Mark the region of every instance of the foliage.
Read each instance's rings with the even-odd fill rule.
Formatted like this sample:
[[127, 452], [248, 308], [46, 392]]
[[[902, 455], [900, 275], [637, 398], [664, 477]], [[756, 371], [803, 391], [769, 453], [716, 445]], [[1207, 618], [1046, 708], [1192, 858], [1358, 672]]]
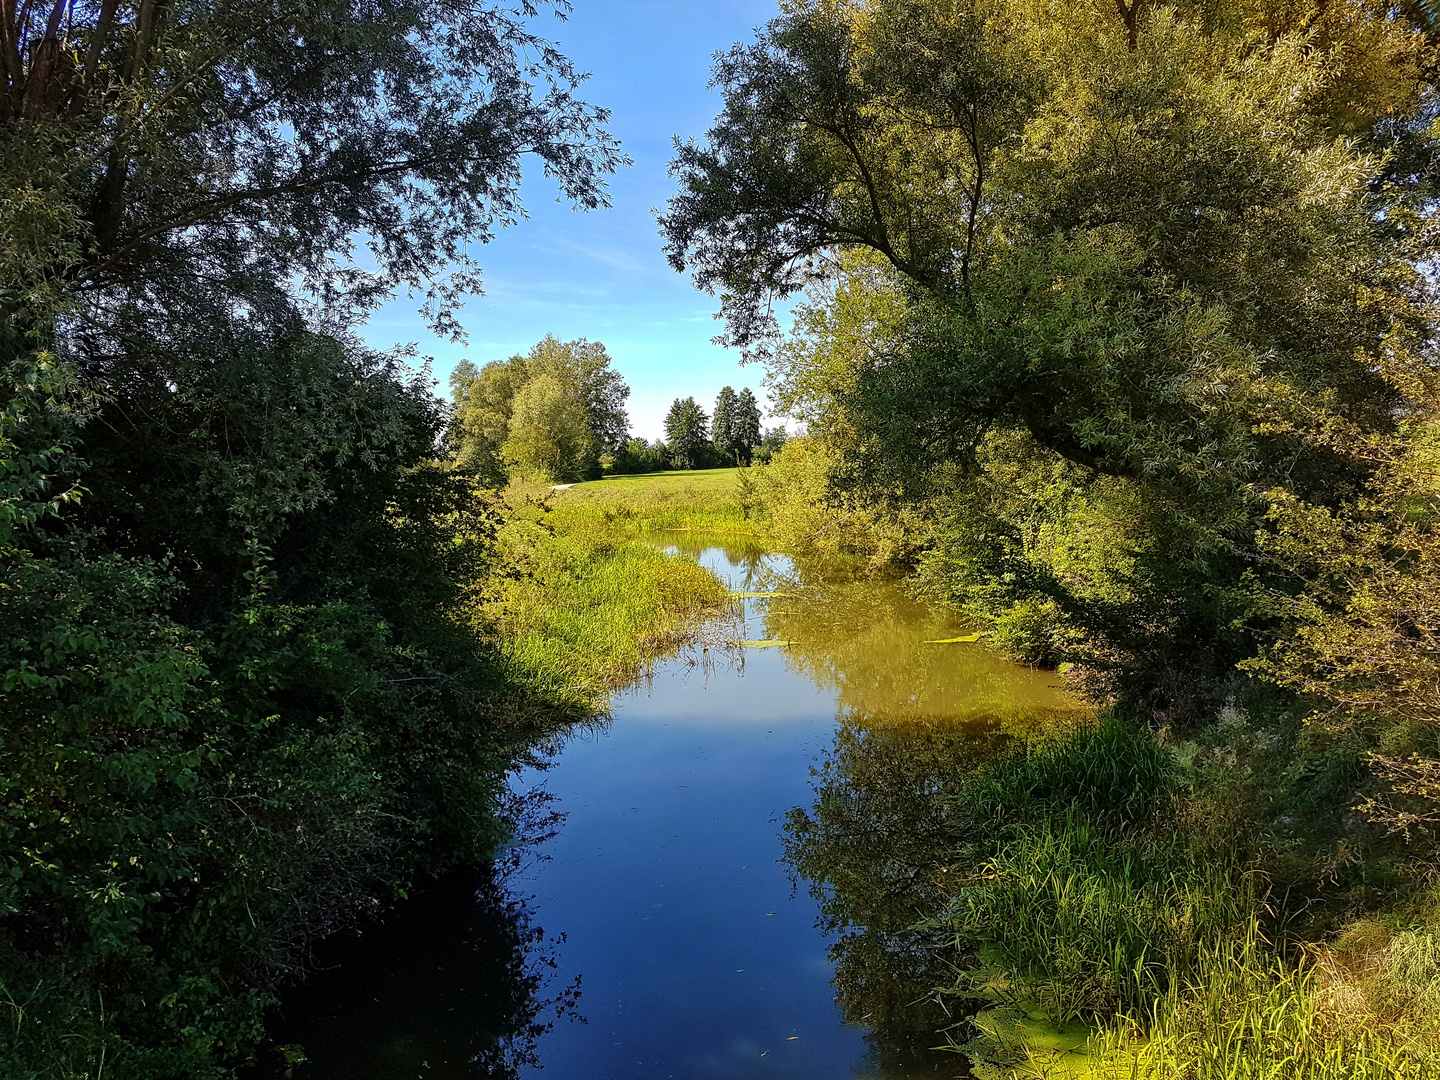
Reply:
[[[1396, 418], [1430, 400], [1428, 285], [1415, 266], [1427, 256], [1428, 171], [1394, 174], [1380, 144], [1427, 161], [1426, 36], [1404, 18], [1378, 18], [1363, 2], [1329, 6], [1316, 22], [1269, 5], [1142, 5], [1097, 17], [1087, 6], [912, 3], [799, 3], [716, 63], [725, 106], [704, 142], [682, 145], [674, 164], [682, 186], [663, 217], [672, 263], [721, 294], [731, 342], [769, 356], [778, 403], [834, 449], [830, 487], [912, 510], [934, 592], [967, 608], [1032, 659], [1086, 663], [1132, 700], [1175, 713], [1198, 684], [1217, 683], [1264, 639], [1274, 624], [1255, 606], [1247, 574], [1281, 580], [1253, 540], [1279, 490], [1330, 508], [1356, 497], [1374, 470], [1373, 449], [1396, 434]], [[790, 343], [776, 343], [771, 300], [810, 285]]]
[[892, 520], [860, 500], [834, 494], [829, 483], [835, 463], [835, 453], [820, 440], [804, 437], [788, 440], [756, 474], [754, 480], [759, 502], [767, 518], [770, 535], [782, 549], [806, 556], [848, 553], [865, 555], [877, 564], [902, 561], [905, 541], [902, 529], [895, 526]]
[[517, 473], [551, 479], [572, 479], [593, 471], [599, 465], [595, 439], [582, 404], [550, 374], [540, 374], [527, 381], [516, 394], [506, 440], [499, 449], [503, 458]]
[[610, 367], [611, 360], [603, 345], [582, 339], [564, 344], [549, 334], [526, 354], [488, 364], [478, 370], [467, 360], [457, 365], [450, 378], [454, 405], [448, 439], [458, 464], [496, 486], [502, 486], [508, 472], [569, 481], [599, 477], [601, 454], [618, 454], [627, 448], [628, 422], [623, 404], [630, 392], [621, 375]]
[[737, 453], [747, 464], [754, 449], [762, 443], [760, 407], [750, 387], [744, 387], [737, 396], [733, 415], [731, 436], [733, 445], [738, 448]]
[[733, 387], [727, 385], [722, 388], [716, 400], [711, 423], [711, 437], [717, 452], [724, 458], [735, 458], [735, 412], [737, 400]]
[[731, 386], [724, 386], [717, 398], [712, 421], [712, 439], [715, 449], [722, 459], [740, 464], [749, 464], [753, 450], [761, 444], [760, 411], [753, 393], [747, 386], [737, 395]]
[[691, 469], [705, 464], [704, 453], [710, 440], [709, 431], [709, 419], [693, 397], [675, 400], [668, 411], [664, 423], [667, 446], [672, 467], [680, 469]]
[[762, 432], [759, 445], [755, 448], [752, 458], [752, 462], [758, 464], [768, 464], [789, 439], [789, 434], [784, 424], [767, 429]]
[[65, 505], [78, 499], [81, 490], [71, 481], [80, 468], [74, 456], [74, 429], [79, 416], [67, 405], [74, 401], [72, 374], [46, 354], [31, 362], [14, 361], [4, 373], [5, 409], [0, 414], [0, 553], [11, 551], [21, 531], [33, 529], [47, 518], [58, 516]]
[[[216, 292], [273, 303], [286, 281], [300, 280], [340, 323], [403, 286], [423, 292], [436, 327], [454, 332], [453, 302], [478, 280], [466, 246], [519, 219], [520, 155], [535, 154], [569, 200], [589, 208], [605, 203], [604, 178], [625, 160], [603, 126], [607, 114], [574, 96], [581, 78], [554, 46], [526, 26], [540, 4], [446, 6], [406, 0], [363, 9], [337, 1], [277, 11], [263, 4], [164, 6], [108, 0], [71, 6], [8, 5], [3, 16], [7, 54], [0, 90], [0, 151], [5, 227], [35, 241], [25, 279], [79, 290], [110, 307], [119, 291], [174, 314], [204, 307]], [[366, 237], [367, 259], [351, 257], [356, 235]], [[4, 316], [16, 309], [7, 283]]]
[[664, 470], [667, 464], [667, 453], [663, 441], [657, 439], [653, 444], [642, 438], [633, 438], [612, 455], [609, 472], [623, 475], [648, 473]]
[[1436, 722], [1436, 678], [1440, 665], [1433, 613], [1440, 596], [1435, 528], [1434, 431], [1428, 420], [1404, 442], [1391, 447], [1374, 483], [1355, 503], [1336, 511], [1277, 492], [1270, 515], [1271, 528], [1261, 537], [1265, 553], [1299, 579], [1287, 589], [1270, 589], [1264, 596], [1287, 629], [1262, 655], [1246, 663], [1246, 668], [1301, 694], [1317, 706], [1310, 722], [1321, 729], [1358, 731], [1364, 740], [1379, 788], [1369, 792], [1360, 808], [1368, 817], [1403, 835], [1417, 853], [1431, 853], [1440, 816], [1440, 728]]
[[505, 766], [539, 721], [510, 704], [521, 695], [458, 613], [467, 590], [494, 570], [496, 503], [467, 476], [432, 462], [444, 418], [426, 374], [357, 347], [345, 328], [401, 286], [422, 291], [434, 326], [454, 333], [453, 302], [478, 279], [464, 249], [519, 217], [520, 154], [533, 153], [577, 205], [602, 205], [605, 176], [622, 162], [600, 111], [574, 97], [580, 79], [554, 47], [526, 27], [537, 8], [386, 3], [378, 7], [104, 3], [0, 6], [0, 354], [5, 394], [0, 418], [0, 881], [0, 1071], [9, 1076], [220, 1077], [249, 1054], [277, 985], [302, 967], [311, 938], [374, 912], [426, 868], [486, 858], [505, 834], [493, 811]]
[[[493, 507], [462, 478], [426, 463], [440, 417], [424, 382], [402, 382], [392, 360], [363, 356], [309, 332], [268, 334], [241, 323], [232, 337], [191, 353], [183, 339], [155, 344], [162, 357], [135, 357], [173, 372], [170, 385], [115, 374], [112, 397], [85, 430], [86, 498], [45, 535], [31, 525], [0, 553], [1, 665], [7, 724], [0, 750], [3, 969], [0, 978], [25, 1036], [5, 1049], [6, 1073], [82, 1075], [102, 1061], [128, 1075], [205, 1075], [247, 1053], [276, 980], [296, 970], [308, 939], [374, 910], [416, 870], [455, 858], [484, 858], [503, 834], [489, 813], [507, 754], [524, 736], [487, 718], [501, 682], [470, 634], [444, 614], [461, 598], [461, 581], [485, 575], [495, 524]], [[39, 408], [26, 414], [26, 435], [47, 420]], [[71, 402], [51, 405], [62, 424]]]

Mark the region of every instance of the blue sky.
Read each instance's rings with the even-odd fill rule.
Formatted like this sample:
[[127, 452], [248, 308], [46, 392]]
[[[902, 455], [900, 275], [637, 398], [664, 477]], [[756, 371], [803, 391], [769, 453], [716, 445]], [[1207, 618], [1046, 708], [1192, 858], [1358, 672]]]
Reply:
[[465, 357], [479, 365], [525, 351], [548, 332], [566, 340], [584, 337], [603, 342], [632, 389], [629, 405], [633, 433], [648, 438], [661, 437], [663, 415], [673, 398], [693, 395], [709, 410], [722, 385], [750, 386], [760, 393], [761, 368], [739, 365], [737, 355], [709, 343], [719, 326], [712, 317], [718, 301], [698, 291], [665, 264], [652, 208], [662, 206], [675, 187], [666, 173], [673, 135], [701, 137], [718, 111], [719, 95], [707, 89], [712, 54], [740, 40], [751, 40], [754, 30], [778, 12], [776, 0], [729, 0], [712, 4], [693, 0], [574, 0], [574, 11], [565, 23], [544, 15], [535, 26], [590, 76], [581, 97], [613, 110], [610, 128], [635, 163], [612, 179], [613, 208], [584, 214], [556, 202], [556, 190], [534, 169], [528, 169], [524, 192], [529, 218], [474, 253], [484, 269], [485, 295], [472, 298], [461, 313], [470, 340], [461, 346], [435, 338], [415, 311], [417, 303], [402, 296], [373, 315], [362, 334], [377, 349], [414, 341], [422, 355], [432, 356], [442, 395], [455, 362]]

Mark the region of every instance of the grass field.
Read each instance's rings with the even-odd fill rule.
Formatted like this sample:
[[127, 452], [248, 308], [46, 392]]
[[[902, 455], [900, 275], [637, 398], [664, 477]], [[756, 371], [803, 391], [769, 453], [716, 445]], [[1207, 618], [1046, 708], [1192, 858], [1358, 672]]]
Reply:
[[550, 524], [562, 535], [581, 531], [633, 538], [648, 532], [681, 531], [728, 537], [762, 538], [765, 533], [754, 512], [757, 499], [745, 490], [745, 470], [726, 468], [607, 477], [601, 480], [577, 484], [554, 493]]

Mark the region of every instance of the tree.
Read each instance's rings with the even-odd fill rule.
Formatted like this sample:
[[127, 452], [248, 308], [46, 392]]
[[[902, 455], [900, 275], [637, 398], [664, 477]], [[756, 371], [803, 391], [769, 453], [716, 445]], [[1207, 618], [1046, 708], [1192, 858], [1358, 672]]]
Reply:
[[519, 473], [548, 480], [579, 480], [591, 476], [597, 454], [597, 443], [584, 404], [578, 396], [550, 373], [544, 372], [527, 381], [516, 394], [506, 439], [501, 448], [502, 458]]
[[708, 418], [692, 397], [675, 399], [666, 416], [664, 425], [671, 462], [674, 468], [685, 469], [695, 468], [699, 462], [705, 446], [709, 442]]
[[[599, 477], [599, 454], [622, 451], [628, 438], [628, 418], [623, 404], [631, 391], [621, 375], [610, 367], [611, 359], [602, 344], [581, 339], [564, 344], [550, 334], [524, 355], [490, 363], [478, 371], [467, 361], [457, 366], [451, 378], [453, 405], [449, 439], [456, 463], [495, 484], [504, 483], [506, 459], [501, 447], [511, 435], [511, 422], [517, 396], [531, 382], [543, 376], [551, 380], [582, 408], [590, 439], [578, 441], [572, 432], [561, 441], [570, 449], [561, 453], [555, 474], [545, 451], [539, 460], [528, 449], [522, 456], [507, 459], [524, 471], [573, 480]], [[527, 447], [538, 448], [534, 430], [521, 440]], [[569, 452], [582, 453], [580, 447], [588, 447], [578, 459]], [[572, 418], [567, 418], [562, 426], [568, 431]]]
[[739, 394], [735, 404], [731, 440], [736, 456], [740, 459], [748, 462], [755, 447], [761, 445], [761, 415], [757, 400], [750, 388], [746, 387]]
[[667, 456], [665, 444], [658, 440], [653, 444], [642, 438], [631, 438], [623, 449], [615, 452], [613, 462], [613, 472], [620, 474], [637, 474], [658, 471], [664, 469]]
[[[1373, 448], [1433, 392], [1426, 308], [1434, 150], [1424, 112], [1430, 40], [1404, 17], [1376, 17], [1366, 0], [1328, 5], [1316, 16], [1257, 3], [1230, 6], [1224, 19], [1204, 0], [1096, 16], [1089, 6], [905, 1], [791, 4], [752, 44], [733, 47], [715, 66], [725, 105], [703, 143], [683, 144], [673, 164], [682, 186], [662, 217], [671, 263], [721, 295], [729, 342], [769, 358], [781, 391], [841, 447], [833, 483], [928, 511], [955, 600], [1046, 636], [1048, 657], [1080, 627], [1089, 650], [1075, 658], [1136, 679], [1130, 689], [1159, 703], [1198, 671], [1216, 678], [1253, 649], [1267, 622], [1251, 603], [1247, 574], [1278, 572], [1254, 544], [1276, 489], [1332, 507], [1359, 493], [1372, 470]], [[809, 287], [791, 343], [778, 346], [772, 300]], [[1390, 139], [1410, 165], [1397, 172], [1376, 149]]]
[[[128, 295], [151, 314], [189, 310], [219, 292], [271, 307], [294, 280], [321, 300], [336, 323], [373, 306], [399, 287], [419, 289], [437, 329], [454, 332], [453, 302], [479, 279], [465, 248], [519, 219], [520, 156], [533, 153], [572, 202], [591, 208], [605, 204], [604, 177], [625, 161], [603, 125], [608, 114], [574, 97], [582, 76], [510, 7], [485, 3], [456, 7], [425, 0], [385, 0], [363, 8], [338, 0], [282, 10], [261, 3], [171, 5], [103, 0], [71, 5], [6, 4], [0, 11], [6, 54], [0, 79], [0, 187], [26, 196], [5, 204], [7, 214], [33, 215], [40, 205], [54, 229], [36, 278], [114, 303]], [[366, 237], [367, 258], [352, 258], [355, 236]], [[15, 312], [15, 294], [9, 294], [2, 315]]]
[[603, 344], [583, 339], [562, 343], [552, 335], [548, 335], [525, 356], [526, 371], [532, 376], [547, 372], [577, 397], [586, 411], [588, 423], [601, 451], [617, 451], [628, 441], [628, 419], [624, 404], [631, 391], [622, 376], [610, 367], [612, 361]]
[[724, 460], [736, 460], [734, 433], [735, 412], [737, 397], [732, 387], [727, 385], [721, 389], [715, 404], [712, 421], [712, 440], [717, 451]]
[[528, 372], [523, 358], [516, 357], [509, 360], [492, 362], [477, 370], [469, 360], [458, 362], [450, 377], [453, 404], [448, 438], [457, 465], [473, 473], [491, 486], [503, 486], [507, 476], [500, 448], [508, 436], [516, 391], [525, 383]]
[[3, 1075], [89, 1075], [120, 1059], [136, 1075], [213, 1076], [250, 1054], [276, 986], [300, 964], [308, 941], [382, 907], [422, 870], [486, 862], [502, 836], [494, 811], [512, 739], [486, 698], [507, 690], [474, 631], [455, 615], [493, 560], [497, 512], [469, 475], [432, 461], [445, 419], [425, 374], [409, 371], [405, 351], [378, 355], [353, 341], [355, 319], [401, 288], [418, 290], [438, 331], [457, 333], [452, 304], [479, 279], [465, 249], [520, 218], [521, 155], [535, 154], [568, 200], [587, 209], [605, 204], [605, 176], [623, 162], [601, 111], [575, 97], [580, 79], [558, 51], [526, 26], [538, 6], [396, 0], [293, 6], [84, 0], [71, 4], [0, 4], [0, 617], [0, 658], [5, 736], [0, 761], [0, 907], [31, 943], [0, 949], [0, 983], [30, 1004], [24, 1031], [0, 1044]]

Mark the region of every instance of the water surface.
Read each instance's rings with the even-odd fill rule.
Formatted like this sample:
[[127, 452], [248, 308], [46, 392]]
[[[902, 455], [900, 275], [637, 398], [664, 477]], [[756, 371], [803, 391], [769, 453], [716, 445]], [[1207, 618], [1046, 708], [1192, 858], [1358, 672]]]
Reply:
[[906, 598], [896, 583], [868, 578], [842, 566], [798, 568], [784, 557], [737, 549], [692, 546], [691, 552], [743, 594], [743, 639], [787, 641], [783, 647], [704, 650], [666, 662], [614, 701], [610, 722], [572, 733], [544, 767], [514, 777], [517, 811], [534, 843], [517, 847], [509, 864], [449, 877], [360, 937], [322, 948], [323, 971], [284, 1004], [278, 1037], [309, 1059], [295, 1074], [313, 1080], [409, 1077], [685, 1078], [691, 1080], [807, 1077], [902, 1078], [967, 1075], [962, 1058], [932, 1049], [950, 1017], [929, 992], [947, 973], [933, 941], [909, 928], [943, 901], [948, 824], [945, 789], [1014, 738], [1078, 712], [1053, 675], [1005, 662], [974, 643], [937, 643], [966, 633], [952, 615]]

